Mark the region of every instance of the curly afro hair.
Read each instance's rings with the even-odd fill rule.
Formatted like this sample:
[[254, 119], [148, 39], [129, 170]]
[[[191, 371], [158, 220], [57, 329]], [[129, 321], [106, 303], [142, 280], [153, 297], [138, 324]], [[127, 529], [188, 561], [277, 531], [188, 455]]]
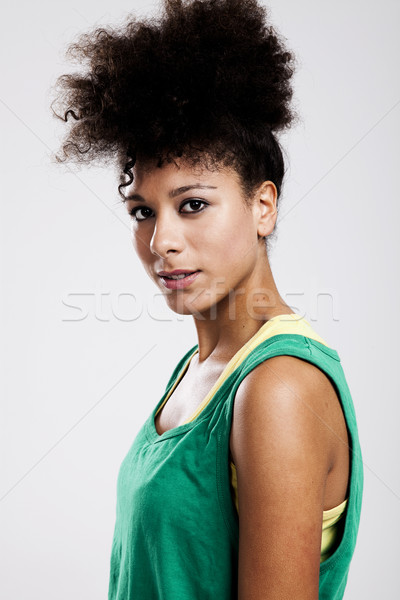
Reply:
[[274, 134], [290, 126], [297, 116], [290, 104], [292, 93], [290, 79], [294, 72], [295, 56], [287, 50], [281, 37], [267, 21], [267, 9], [254, 0], [163, 0], [160, 16], [139, 20], [130, 14], [125, 25], [117, 27], [102, 27], [82, 35], [67, 48], [67, 56], [83, 66], [80, 73], [62, 75], [57, 80], [57, 96], [52, 105], [54, 114], [69, 124], [69, 131], [56, 158], [59, 163], [67, 160], [82, 163], [113, 161], [120, 173], [119, 193], [124, 198], [122, 190], [133, 181], [133, 168], [138, 158], [156, 160], [159, 166], [180, 156], [193, 165], [200, 164], [212, 168], [221, 164], [237, 169], [246, 197], [264, 180], [273, 180], [280, 196], [285, 168], [281, 148]]

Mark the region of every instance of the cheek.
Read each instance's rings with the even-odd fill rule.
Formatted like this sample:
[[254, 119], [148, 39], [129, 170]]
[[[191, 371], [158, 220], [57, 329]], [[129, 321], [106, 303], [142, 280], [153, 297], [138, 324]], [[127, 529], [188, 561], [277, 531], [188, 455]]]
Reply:
[[131, 236], [133, 248], [141, 261], [146, 262], [148, 259], [150, 252], [150, 241], [147, 240], [147, 237], [143, 231], [139, 232], [132, 229]]
[[241, 258], [246, 263], [252, 260], [253, 255], [257, 248], [257, 232], [254, 226], [254, 221], [251, 214], [243, 210], [221, 212], [218, 218], [207, 224], [207, 227], [203, 229], [196, 241], [196, 245], [201, 243], [207, 254], [218, 263], [223, 263], [227, 266], [232, 262], [241, 264]]

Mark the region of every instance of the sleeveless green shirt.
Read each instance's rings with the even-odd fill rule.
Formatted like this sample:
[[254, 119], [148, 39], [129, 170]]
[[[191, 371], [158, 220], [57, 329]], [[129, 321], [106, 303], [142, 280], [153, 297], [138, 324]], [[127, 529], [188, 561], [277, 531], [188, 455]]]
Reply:
[[225, 600], [237, 598], [239, 520], [230, 487], [229, 456], [230, 431], [236, 390], [248, 373], [266, 359], [279, 355], [291, 355], [317, 365], [330, 379], [339, 395], [349, 434], [350, 448], [350, 477], [348, 501], [341, 541], [332, 555], [320, 565], [319, 600], [340, 600], [343, 596], [359, 525], [363, 484], [363, 467], [353, 403], [338, 354], [335, 350], [309, 337], [296, 334], [280, 334], [265, 338], [255, 335], [256, 342], [245, 355], [238, 353], [230, 363], [230, 373], [194, 419], [159, 435], [155, 427], [155, 415], [186, 368], [198, 345], [191, 348], [178, 363], [167, 385], [165, 393], [140, 430], [121, 465], [118, 477], [116, 519], [111, 555], [108, 600]]

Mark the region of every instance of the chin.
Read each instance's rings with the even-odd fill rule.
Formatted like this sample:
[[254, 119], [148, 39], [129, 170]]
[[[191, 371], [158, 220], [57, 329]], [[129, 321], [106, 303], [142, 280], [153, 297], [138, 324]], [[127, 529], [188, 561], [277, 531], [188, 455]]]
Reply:
[[168, 298], [166, 300], [169, 308], [174, 312], [179, 315], [195, 316], [199, 314], [199, 310], [197, 307], [185, 302], [174, 301], [170, 302]]
[[191, 301], [190, 297], [180, 299], [177, 297], [171, 300], [167, 295], [166, 301], [169, 308], [177, 314], [192, 316], [197, 319], [203, 320], [216, 319], [217, 313], [218, 302], [205, 301], [201, 302], [201, 297]]

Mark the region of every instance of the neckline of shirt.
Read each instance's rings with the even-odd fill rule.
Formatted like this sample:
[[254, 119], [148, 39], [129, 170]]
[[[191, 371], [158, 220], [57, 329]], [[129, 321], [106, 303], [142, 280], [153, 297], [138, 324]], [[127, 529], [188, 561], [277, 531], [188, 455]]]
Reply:
[[[288, 313], [273, 317], [263, 324], [259, 329], [235, 354], [230, 360], [225, 367], [215, 383], [189, 419], [177, 426], [167, 430], [160, 434], [157, 431], [155, 423], [155, 417], [168, 400], [186, 372], [194, 355], [198, 353], [198, 346], [196, 346], [179, 373], [170, 389], [163, 396], [150, 415], [147, 429], [148, 439], [155, 441], [167, 439], [183, 433], [192, 427], [194, 423], [210, 402], [215, 394], [232, 371], [263, 341], [281, 333], [286, 334], [297, 334], [314, 340], [325, 346], [335, 355], [337, 355], [336, 351], [327, 344], [313, 329], [306, 319], [297, 313]], [[289, 330], [281, 330], [283, 323], [289, 323]]]

